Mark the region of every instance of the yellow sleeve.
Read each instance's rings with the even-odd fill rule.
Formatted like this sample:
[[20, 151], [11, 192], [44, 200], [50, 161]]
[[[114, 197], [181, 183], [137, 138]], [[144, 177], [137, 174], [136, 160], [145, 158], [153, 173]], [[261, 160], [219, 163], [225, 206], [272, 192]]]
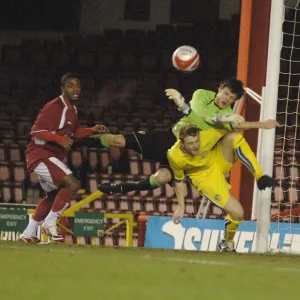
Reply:
[[174, 178], [176, 181], [180, 181], [184, 180], [185, 176], [184, 172], [184, 168], [179, 165], [177, 160], [175, 159], [174, 154], [173, 156], [170, 150], [168, 152], [168, 160], [171, 168], [174, 174]]
[[211, 129], [204, 131], [200, 131], [200, 140], [201, 146], [202, 151], [210, 151], [223, 136], [227, 133], [228, 133], [228, 130], [224, 129]]

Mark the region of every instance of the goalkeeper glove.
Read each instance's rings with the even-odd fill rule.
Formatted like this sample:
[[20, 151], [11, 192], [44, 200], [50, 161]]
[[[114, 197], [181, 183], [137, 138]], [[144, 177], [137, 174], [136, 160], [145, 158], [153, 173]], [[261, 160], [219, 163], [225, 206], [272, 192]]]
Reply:
[[184, 114], [188, 114], [190, 111], [190, 106], [186, 103], [184, 98], [177, 90], [173, 89], [166, 89], [165, 91], [166, 95], [169, 99], [173, 100], [178, 108], [178, 110], [184, 113]]
[[245, 119], [241, 116], [237, 114], [226, 114], [224, 115], [216, 114], [213, 118], [214, 123], [222, 122], [223, 123], [231, 123], [237, 125], [241, 123], [245, 122]]

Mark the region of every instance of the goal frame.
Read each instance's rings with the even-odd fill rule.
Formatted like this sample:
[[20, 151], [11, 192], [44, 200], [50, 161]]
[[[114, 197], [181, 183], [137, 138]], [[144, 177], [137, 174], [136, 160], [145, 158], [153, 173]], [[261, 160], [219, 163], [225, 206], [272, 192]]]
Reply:
[[[255, 98], [262, 99], [260, 107], [260, 111], [259, 120], [276, 119], [277, 109], [278, 93], [280, 66], [280, 56], [282, 45], [282, 26], [284, 19], [284, 0], [270, 0], [265, 7], [264, 17], [269, 19], [269, 25], [266, 21], [264, 25], [268, 27], [268, 37], [266, 57], [265, 76], [261, 81], [261, 90], [262, 96], [261, 98], [252, 90], [251, 82], [247, 82], [249, 75], [249, 70], [252, 64], [256, 64], [258, 62], [250, 60], [256, 57], [252, 55], [248, 48], [246, 70], [245, 64], [241, 58], [241, 51], [239, 51], [238, 71], [247, 86], [246, 92], [250, 97], [258, 102]], [[271, 189], [267, 189], [259, 192], [254, 182], [251, 218], [257, 220], [256, 239], [256, 247], [255, 251], [259, 253], [264, 253], [268, 251], [268, 246], [270, 222]], [[257, 141], [257, 158], [265, 174], [272, 175], [273, 171], [275, 136], [275, 129], [269, 130], [259, 130]], [[242, 37], [245, 26], [242, 22], [246, 22], [251, 28], [254, 16], [253, 15], [258, 6], [256, 0], [251, 0], [251, 5], [246, 7], [245, 0], [242, 0], [242, 12], [240, 37]], [[253, 44], [253, 37], [250, 33], [248, 42]], [[249, 15], [250, 17], [246, 18], [242, 15]], [[241, 39], [239, 47], [241, 48]], [[251, 31], [248, 26], [248, 31]]]

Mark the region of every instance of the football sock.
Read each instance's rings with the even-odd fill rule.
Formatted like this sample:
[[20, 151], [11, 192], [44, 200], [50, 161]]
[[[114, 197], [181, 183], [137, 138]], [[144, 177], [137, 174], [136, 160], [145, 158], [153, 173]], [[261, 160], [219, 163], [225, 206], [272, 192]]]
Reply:
[[51, 223], [53, 226], [53, 223], [56, 224], [56, 220], [68, 206], [72, 198], [72, 193], [70, 190], [63, 188], [58, 192], [58, 193], [53, 204], [52, 209], [45, 219], [45, 223]]
[[39, 203], [36, 208], [35, 214], [34, 214], [32, 218], [36, 221], [38, 222], [43, 221], [50, 211], [53, 204], [51, 201], [49, 201], [47, 197], [44, 197]]
[[233, 148], [235, 151], [240, 161], [248, 168], [255, 178], [257, 181], [263, 174], [263, 172], [259, 164], [255, 155], [251, 149], [249, 145], [242, 135], [243, 134], [238, 134], [235, 139], [233, 143]]
[[37, 230], [39, 225], [42, 224], [43, 221], [38, 222], [32, 218], [31, 218], [26, 228], [22, 234], [25, 238], [28, 238], [33, 237], [37, 235]]
[[122, 193], [127, 193], [133, 191], [140, 191], [151, 190], [155, 189], [160, 186], [157, 182], [154, 175], [152, 174], [151, 176], [145, 179], [138, 182], [129, 182], [121, 183], [118, 185], [122, 186]]
[[239, 225], [244, 221], [237, 221], [233, 220], [229, 214], [228, 214], [225, 219], [224, 226], [225, 224], [224, 236], [222, 240], [227, 241], [233, 241], [234, 237]]
[[151, 175], [151, 176], [144, 180], [140, 181], [137, 183], [138, 187], [138, 190], [142, 191], [145, 190], [152, 190], [158, 188], [160, 185], [157, 181], [154, 174]]

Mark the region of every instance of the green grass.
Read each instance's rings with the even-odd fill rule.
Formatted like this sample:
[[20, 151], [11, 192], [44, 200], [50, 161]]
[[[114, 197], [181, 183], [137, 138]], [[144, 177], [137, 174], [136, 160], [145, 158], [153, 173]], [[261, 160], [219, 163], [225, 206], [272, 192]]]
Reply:
[[82, 246], [52, 245], [23, 245], [16, 242], [0, 242], [0, 300], [23, 300], [27, 299], [54, 300], [62, 299], [107, 300], [113, 299], [128, 300], [150, 299], [155, 300], [172, 300], [183, 299], [188, 300], [243, 299], [280, 299], [299, 298], [300, 257], [281, 255], [269, 255], [265, 256], [253, 255], [238, 255], [227, 253], [184, 252], [164, 250], [134, 249], [109, 248]]

